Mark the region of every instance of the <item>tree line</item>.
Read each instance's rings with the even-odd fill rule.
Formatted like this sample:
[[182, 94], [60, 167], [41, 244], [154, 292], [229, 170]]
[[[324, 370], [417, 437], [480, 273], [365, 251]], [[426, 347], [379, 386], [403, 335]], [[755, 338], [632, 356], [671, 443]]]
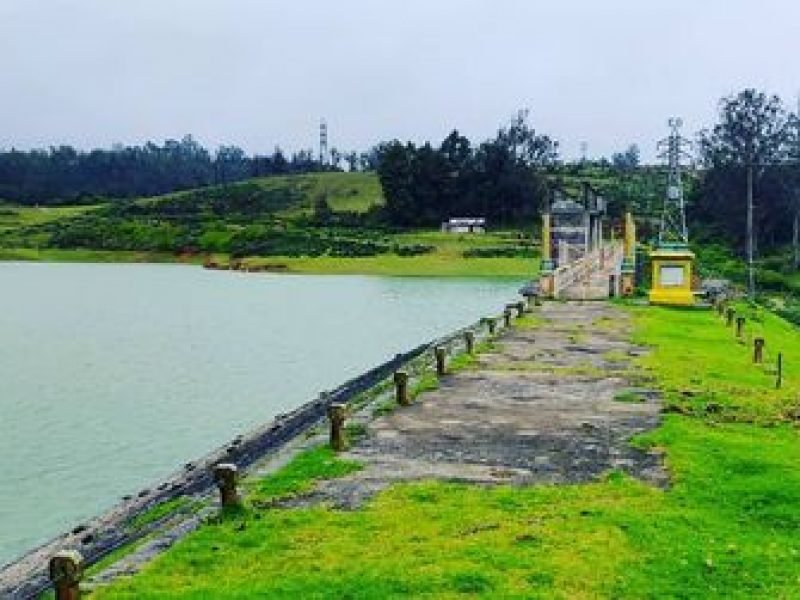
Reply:
[[500, 129], [495, 137], [474, 147], [471, 142], [457, 131], [453, 131], [436, 147], [427, 142], [419, 146], [410, 142], [404, 143], [397, 140], [379, 145], [377, 152], [378, 175], [384, 192], [386, 217], [394, 226], [407, 227], [437, 226], [449, 217], [481, 216], [487, 218], [492, 225], [530, 222], [540, 211], [548, 190], [542, 168], [554, 165], [558, 158], [558, 144], [547, 135], [538, 133], [528, 122], [528, 111], [521, 111], [508, 126]]
[[67, 145], [45, 149], [0, 151], [0, 200], [24, 204], [61, 204], [94, 202], [99, 199], [150, 196], [205, 186], [225, 184], [253, 177], [343, 169], [345, 165], [350, 171], [375, 168], [375, 152], [343, 153], [333, 149], [325, 165], [308, 149], [287, 155], [278, 147], [270, 154], [248, 156], [240, 147], [229, 145], [221, 146], [212, 152], [188, 135], [180, 140], [167, 140], [161, 145], [151, 142], [138, 146], [116, 145], [112, 148], [83, 151]]
[[738, 249], [745, 250], [750, 242], [754, 252], [791, 244], [794, 248], [794, 267], [798, 267], [800, 232], [800, 121], [798, 115], [788, 110], [780, 97], [753, 89], [746, 89], [736, 94], [722, 99], [719, 106], [718, 123], [700, 132], [697, 142], [701, 169], [699, 184], [690, 198], [689, 215], [697, 226], [695, 230], [703, 238], [723, 238]]

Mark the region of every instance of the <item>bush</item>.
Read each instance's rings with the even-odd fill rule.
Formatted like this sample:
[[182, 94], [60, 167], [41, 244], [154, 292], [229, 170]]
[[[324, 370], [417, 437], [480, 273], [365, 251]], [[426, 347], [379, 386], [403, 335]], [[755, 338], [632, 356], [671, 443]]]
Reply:
[[509, 246], [507, 247], [494, 247], [472, 248], [464, 251], [462, 254], [465, 258], [494, 258], [498, 257], [507, 258], [535, 258], [536, 254], [533, 248], [517, 246]]
[[414, 244], [410, 245], [396, 245], [393, 250], [396, 255], [406, 257], [421, 255], [432, 252], [435, 248], [434, 246], [421, 244]]
[[758, 286], [764, 289], [782, 292], [790, 291], [791, 287], [785, 276], [779, 272], [767, 269], [762, 269], [757, 271], [756, 276], [756, 281]]

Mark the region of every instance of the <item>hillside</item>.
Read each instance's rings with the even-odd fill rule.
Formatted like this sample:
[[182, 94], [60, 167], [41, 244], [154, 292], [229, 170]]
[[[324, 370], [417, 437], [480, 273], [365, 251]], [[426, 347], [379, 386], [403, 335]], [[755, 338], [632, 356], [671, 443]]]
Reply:
[[230, 185], [196, 189], [163, 196], [114, 202], [101, 205], [57, 208], [3, 207], [0, 212], [0, 257], [9, 260], [150, 261], [179, 260], [227, 265], [233, 262], [244, 267], [283, 271], [399, 275], [507, 276], [526, 278], [534, 275], [537, 267], [530, 237], [516, 231], [496, 232], [481, 236], [457, 236], [428, 232], [393, 232], [370, 210], [382, 204], [380, 184], [374, 173], [326, 173], [250, 179]]

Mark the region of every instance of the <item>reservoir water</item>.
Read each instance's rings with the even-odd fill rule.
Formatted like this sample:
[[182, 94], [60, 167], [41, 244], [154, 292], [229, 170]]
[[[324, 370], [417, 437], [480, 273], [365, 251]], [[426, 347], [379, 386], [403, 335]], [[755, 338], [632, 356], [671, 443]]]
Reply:
[[471, 323], [515, 298], [519, 281], [248, 274], [212, 271], [177, 265], [0, 264], [0, 564], [113, 505], [124, 494], [135, 492], [237, 435], [304, 402], [404, 350]]

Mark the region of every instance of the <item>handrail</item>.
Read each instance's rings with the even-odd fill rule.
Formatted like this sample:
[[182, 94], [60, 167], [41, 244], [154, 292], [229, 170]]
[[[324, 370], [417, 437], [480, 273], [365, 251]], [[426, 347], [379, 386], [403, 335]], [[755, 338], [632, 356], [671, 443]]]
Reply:
[[600, 270], [602, 265], [616, 265], [622, 258], [621, 252], [622, 247], [618, 244], [604, 246], [593, 250], [576, 260], [555, 269], [553, 273], [553, 298], [559, 298], [564, 291], [582, 281], [588, 282], [592, 272]]

